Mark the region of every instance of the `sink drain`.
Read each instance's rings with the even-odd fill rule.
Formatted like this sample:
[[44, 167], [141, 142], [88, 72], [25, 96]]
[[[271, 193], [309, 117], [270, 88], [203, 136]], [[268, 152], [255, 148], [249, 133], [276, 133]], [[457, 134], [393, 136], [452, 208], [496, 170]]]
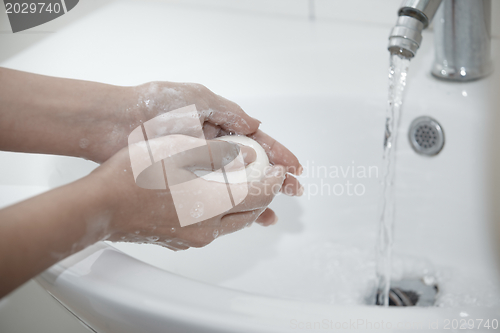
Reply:
[[410, 143], [415, 151], [420, 154], [430, 156], [437, 155], [442, 149], [444, 145], [444, 133], [440, 124], [432, 118], [426, 116], [422, 116], [415, 119], [410, 125], [409, 136]]
[[[426, 307], [434, 305], [439, 289], [436, 283], [425, 283], [423, 279], [405, 279], [407, 280], [393, 281], [391, 283], [391, 287], [389, 293], [389, 306], [415, 306]], [[375, 298], [375, 305], [383, 305], [382, 291], [378, 289]]]

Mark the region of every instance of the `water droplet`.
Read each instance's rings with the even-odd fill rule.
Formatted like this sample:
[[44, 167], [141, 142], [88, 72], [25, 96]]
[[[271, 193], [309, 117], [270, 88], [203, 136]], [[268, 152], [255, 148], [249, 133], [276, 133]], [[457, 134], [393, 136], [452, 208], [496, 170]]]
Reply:
[[204, 213], [204, 205], [202, 202], [196, 201], [190, 211], [190, 215], [194, 218], [198, 218], [202, 216]]
[[214, 239], [215, 239], [219, 236], [219, 232], [217, 229], [213, 231], [213, 235], [212, 233]]
[[171, 230], [170, 228], [171, 233], [175, 233], [176, 231], [176, 229], [172, 227]]
[[159, 237], [157, 236], [151, 236], [146, 238], [148, 239], [146, 240], [153, 242], [155, 242], [159, 240]]
[[139, 234], [140, 233], [139, 229], [138, 231], [135, 231], [135, 234]]

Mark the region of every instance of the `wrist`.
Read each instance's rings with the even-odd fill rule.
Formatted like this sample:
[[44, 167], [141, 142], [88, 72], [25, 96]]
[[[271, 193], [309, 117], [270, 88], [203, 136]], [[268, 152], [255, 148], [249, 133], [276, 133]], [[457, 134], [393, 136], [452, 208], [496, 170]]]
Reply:
[[99, 162], [104, 161], [126, 145], [127, 137], [130, 131], [130, 125], [134, 118], [130, 108], [138, 103], [133, 95], [134, 89], [92, 82], [52, 77], [0, 68], [0, 82], [5, 89], [0, 90], [0, 112], [0, 149], [10, 151], [63, 155], [81, 157]]
[[87, 121], [80, 122], [81, 130], [75, 146], [78, 151], [72, 156], [82, 157], [100, 163], [104, 162], [121, 149], [127, 146], [128, 136], [132, 129], [136, 127], [136, 110], [131, 106], [135, 105], [136, 101], [132, 87], [127, 87], [106, 85], [98, 92], [89, 94], [92, 100], [78, 111]]
[[113, 232], [113, 220], [116, 214], [116, 194], [112, 191], [117, 188], [111, 184], [108, 177], [101, 173], [97, 169], [82, 179], [74, 183], [78, 187], [77, 191], [82, 194], [85, 198], [86, 211], [83, 220], [86, 226], [87, 232], [87, 236], [90, 242], [89, 245], [95, 242], [107, 239]]

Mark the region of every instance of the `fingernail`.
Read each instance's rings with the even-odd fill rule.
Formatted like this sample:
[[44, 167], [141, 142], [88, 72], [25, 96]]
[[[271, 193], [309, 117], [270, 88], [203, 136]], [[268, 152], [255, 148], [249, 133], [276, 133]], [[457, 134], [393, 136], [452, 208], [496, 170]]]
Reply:
[[299, 176], [303, 173], [303, 169], [302, 165], [299, 165], [299, 168], [297, 170], [297, 175]]
[[270, 225], [274, 225], [277, 224], [277, 223], [279, 219], [277, 215], [275, 215], [274, 220]]
[[[288, 195], [289, 196], [294, 196], [295, 194], [292, 188], [290, 187], [292, 186], [284, 186], [284, 194]], [[291, 185], [290, 183], [289, 185]]]
[[262, 122], [256, 118], [251, 117], [256, 121], [259, 122], [260, 125]]

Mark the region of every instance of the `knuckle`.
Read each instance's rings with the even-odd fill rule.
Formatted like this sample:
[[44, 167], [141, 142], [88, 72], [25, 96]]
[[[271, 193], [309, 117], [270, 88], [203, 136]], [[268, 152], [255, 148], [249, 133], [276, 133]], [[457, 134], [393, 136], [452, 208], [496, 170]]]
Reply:
[[211, 92], [205, 85], [197, 83], [196, 83], [191, 86], [195, 89], [195, 91], [202, 93], [209, 93]]

